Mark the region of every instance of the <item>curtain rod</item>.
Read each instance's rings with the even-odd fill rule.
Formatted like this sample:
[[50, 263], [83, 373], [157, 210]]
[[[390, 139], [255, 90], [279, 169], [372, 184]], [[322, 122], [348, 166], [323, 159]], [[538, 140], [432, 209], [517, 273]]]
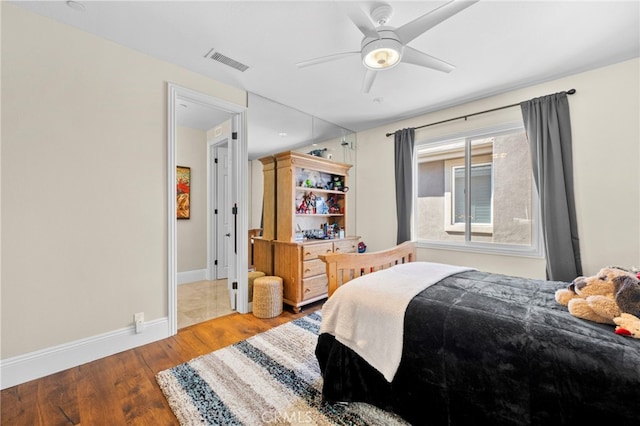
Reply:
[[[413, 128], [418, 129], [427, 127], [448, 122], [461, 119], [466, 119], [470, 117], [490, 112], [492, 112], [508, 108], [519, 106], [522, 103], [517, 103], [504, 106], [465, 115], [441, 121], [420, 126]], [[575, 89], [571, 89], [565, 92], [569, 95], [573, 95], [576, 91]], [[386, 133], [386, 137], [393, 136], [395, 132], [393, 133]]]

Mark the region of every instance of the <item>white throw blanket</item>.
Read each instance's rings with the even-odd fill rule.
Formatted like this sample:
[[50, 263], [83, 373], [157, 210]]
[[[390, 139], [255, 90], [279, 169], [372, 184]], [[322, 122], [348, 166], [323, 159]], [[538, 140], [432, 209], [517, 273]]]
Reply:
[[405, 311], [411, 299], [424, 289], [451, 275], [464, 271], [473, 270], [473, 268], [426, 262], [411, 262], [398, 265], [353, 279], [338, 289], [323, 306], [320, 332], [332, 334], [340, 342], [354, 351], [372, 366], [382, 373], [387, 381], [391, 382], [398, 368], [402, 355], [404, 320]]

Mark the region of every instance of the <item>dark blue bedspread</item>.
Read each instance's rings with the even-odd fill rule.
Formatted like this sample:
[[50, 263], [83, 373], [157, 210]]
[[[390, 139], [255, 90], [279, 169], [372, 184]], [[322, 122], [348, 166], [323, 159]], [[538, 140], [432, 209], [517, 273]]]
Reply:
[[392, 383], [386, 382], [382, 375], [354, 353], [327, 334], [320, 335], [316, 353], [324, 379], [323, 396], [328, 401], [363, 401], [394, 411], [414, 425], [581, 425], [585, 424], [640, 425], [640, 340], [615, 335], [613, 325], [603, 325], [575, 318], [553, 298], [556, 289], [566, 287], [566, 283], [526, 279], [474, 271], [449, 277], [419, 293], [411, 302], [406, 311], [402, 362]]

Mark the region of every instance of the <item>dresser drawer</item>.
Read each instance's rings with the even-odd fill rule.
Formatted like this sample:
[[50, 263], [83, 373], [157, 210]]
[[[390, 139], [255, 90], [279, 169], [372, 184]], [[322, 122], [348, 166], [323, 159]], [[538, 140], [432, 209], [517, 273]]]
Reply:
[[302, 250], [302, 256], [303, 260], [317, 259], [319, 254], [325, 254], [333, 252], [333, 244], [330, 242], [326, 243], [312, 244], [307, 244], [303, 245]]
[[348, 240], [334, 241], [333, 243], [335, 253], [350, 253], [357, 252], [358, 240], [352, 239]]
[[326, 264], [322, 260], [318, 259], [311, 260], [305, 261], [302, 263], [302, 272], [303, 278], [305, 278], [326, 273]]
[[328, 277], [324, 274], [315, 277], [304, 279], [302, 281], [302, 299], [305, 300], [326, 294], [328, 291]]

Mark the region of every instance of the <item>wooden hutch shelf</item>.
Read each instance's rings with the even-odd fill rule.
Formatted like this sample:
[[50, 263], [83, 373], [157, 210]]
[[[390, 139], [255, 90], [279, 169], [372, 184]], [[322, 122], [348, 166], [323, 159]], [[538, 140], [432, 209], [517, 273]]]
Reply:
[[351, 165], [292, 151], [288, 151], [260, 159], [263, 165], [264, 189], [263, 238], [255, 247], [255, 269], [282, 277], [284, 286], [284, 301], [293, 307], [294, 312], [299, 312], [302, 306], [327, 297], [328, 285], [324, 264], [317, 256], [321, 254], [336, 252], [356, 252], [360, 237], [347, 236], [347, 201], [346, 197], [348, 174]]

